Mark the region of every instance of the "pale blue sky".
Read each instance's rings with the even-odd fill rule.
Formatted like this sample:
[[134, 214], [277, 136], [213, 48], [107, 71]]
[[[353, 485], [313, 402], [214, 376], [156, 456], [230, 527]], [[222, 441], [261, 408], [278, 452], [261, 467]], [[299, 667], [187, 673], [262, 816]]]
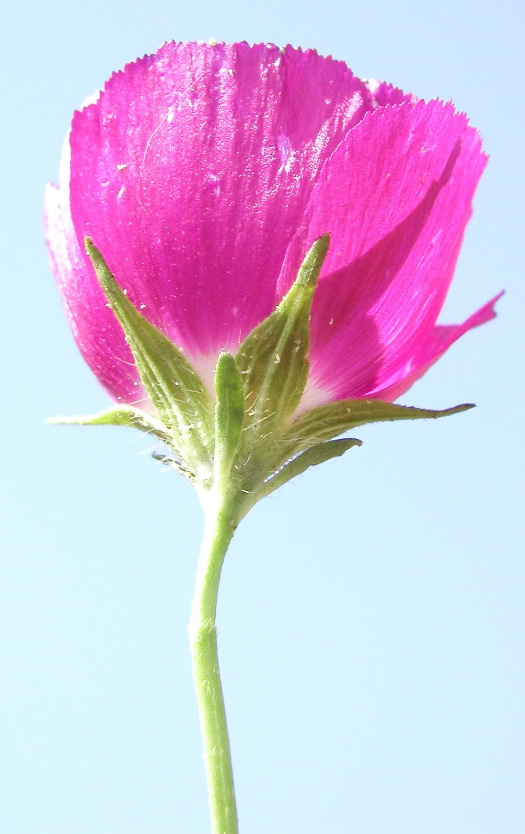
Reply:
[[285, 2], [61, 2], [21, 3], [5, 12], [0, 57], [3, 65], [2, 206], [3, 297], [0, 332], [4, 368], [2, 514], [4, 548], [0, 560], [0, 832], [20, 834], [207, 834], [209, 823], [197, 715], [192, 690], [186, 630], [201, 523], [200, 507], [190, 486], [150, 460], [148, 441], [125, 430], [49, 427], [42, 422], [49, 414], [93, 412], [109, 402], [76, 350], [61, 309], [42, 241], [41, 210], [44, 182], [57, 177], [60, 149], [72, 112], [113, 70], [171, 38], [291, 42], [345, 60], [358, 75], [388, 80], [421, 96], [453, 99], [481, 131], [490, 157], [443, 320], [460, 321], [504, 287], [498, 320], [468, 335], [403, 398], [405, 403], [438, 408], [473, 400], [479, 408], [449, 420], [362, 428], [363, 447], [307, 474], [258, 506], [241, 525], [226, 563], [219, 607], [219, 639], [237, 785], [241, 834], [522, 834], [525, 829], [524, 673], [523, 660], [525, 586], [523, 504], [524, 327], [523, 196], [523, 12], [520, 2]]

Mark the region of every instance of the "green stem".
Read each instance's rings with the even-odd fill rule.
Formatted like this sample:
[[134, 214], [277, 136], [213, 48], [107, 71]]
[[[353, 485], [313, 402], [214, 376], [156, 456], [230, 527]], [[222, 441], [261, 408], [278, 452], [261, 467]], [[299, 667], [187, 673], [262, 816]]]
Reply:
[[205, 514], [205, 529], [199, 559], [189, 630], [190, 646], [203, 742], [212, 826], [212, 834], [238, 834], [238, 826], [230, 748], [217, 652], [217, 632], [215, 622], [218, 590], [221, 571], [225, 555], [237, 525], [234, 514], [228, 512], [228, 505], [210, 492], [203, 502]]

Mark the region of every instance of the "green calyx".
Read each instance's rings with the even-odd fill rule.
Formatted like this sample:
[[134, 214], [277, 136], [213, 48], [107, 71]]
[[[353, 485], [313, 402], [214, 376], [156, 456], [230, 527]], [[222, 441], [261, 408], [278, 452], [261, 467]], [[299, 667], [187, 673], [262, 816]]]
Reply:
[[378, 400], [349, 400], [334, 402], [295, 416], [308, 380], [310, 340], [310, 315], [315, 288], [329, 245], [329, 235], [324, 235], [313, 243], [292, 286], [275, 310], [248, 335], [234, 356], [221, 351], [216, 366], [214, 388], [215, 398], [181, 351], [137, 310], [119, 286], [98, 249], [86, 238], [86, 249], [107, 299], [125, 334], [144, 388], [153, 407], [150, 412], [130, 406], [117, 406], [99, 414], [82, 417], [56, 418], [49, 422], [91, 425], [126, 425], [154, 435], [169, 449], [167, 454], [154, 456], [169, 463], [194, 482], [201, 496], [212, 491], [235, 508], [236, 524], [256, 502], [308, 468], [340, 455], [362, 442], [355, 439], [337, 439], [341, 434], [370, 422], [436, 418], [461, 412], [472, 407], [469, 403], [441, 411], [405, 407]]

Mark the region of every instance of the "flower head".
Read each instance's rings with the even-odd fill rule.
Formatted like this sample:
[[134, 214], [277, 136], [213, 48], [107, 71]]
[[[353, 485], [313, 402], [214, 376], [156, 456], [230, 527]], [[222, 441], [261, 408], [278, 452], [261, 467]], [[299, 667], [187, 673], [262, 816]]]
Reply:
[[89, 365], [115, 400], [136, 403], [140, 380], [122, 330], [106, 302], [84, 248], [84, 236], [92, 238], [122, 288], [144, 316], [176, 343], [209, 384], [221, 348], [234, 352], [249, 332], [273, 310], [291, 284], [310, 244], [325, 232], [332, 238], [312, 307], [308, 403], [317, 405], [338, 399], [371, 397], [392, 400], [405, 391], [461, 334], [493, 317], [492, 301], [459, 326], [436, 325], [455, 266], [475, 187], [486, 163], [478, 134], [450, 104], [420, 101], [388, 85], [362, 82], [341, 62], [289, 47], [166, 43], [156, 54], [134, 62], [112, 76], [96, 100], [75, 114], [62, 159], [60, 187], [49, 186], [46, 195], [47, 237], [55, 272], [75, 338]]
[[450, 103], [425, 102], [384, 83], [365, 82], [355, 77], [344, 63], [289, 47], [281, 49], [271, 45], [167, 43], [155, 55], [143, 57], [112, 76], [96, 99], [75, 114], [63, 154], [59, 187], [49, 186], [46, 193], [46, 229], [52, 263], [74, 335], [88, 364], [115, 401], [158, 414], [131, 344], [100, 285], [83, 240], [90, 238], [132, 306], [173, 343], [198, 373], [213, 399], [213, 374], [221, 350], [236, 354], [251, 332], [273, 312], [289, 290], [312, 243], [329, 234], [330, 239], [309, 316], [308, 372], [294, 415], [350, 399], [393, 401], [410, 387], [462, 334], [494, 317], [493, 299], [462, 324], [445, 326], [436, 324], [453, 274], [477, 182], [486, 163], [478, 133]]

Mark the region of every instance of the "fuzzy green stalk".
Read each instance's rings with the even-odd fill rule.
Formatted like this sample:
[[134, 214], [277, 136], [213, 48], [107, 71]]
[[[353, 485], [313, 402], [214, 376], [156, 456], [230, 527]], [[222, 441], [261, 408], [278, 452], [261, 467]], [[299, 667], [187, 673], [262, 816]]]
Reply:
[[212, 834], [238, 834], [238, 825], [229, 738], [220, 675], [217, 648], [216, 611], [219, 582], [225, 555], [237, 525], [236, 514], [230, 512], [227, 503], [223, 501], [212, 491], [206, 495], [204, 500], [205, 526], [199, 559], [189, 628], [190, 650], [192, 658], [194, 682], [197, 696], [204, 753], [212, 828]]

